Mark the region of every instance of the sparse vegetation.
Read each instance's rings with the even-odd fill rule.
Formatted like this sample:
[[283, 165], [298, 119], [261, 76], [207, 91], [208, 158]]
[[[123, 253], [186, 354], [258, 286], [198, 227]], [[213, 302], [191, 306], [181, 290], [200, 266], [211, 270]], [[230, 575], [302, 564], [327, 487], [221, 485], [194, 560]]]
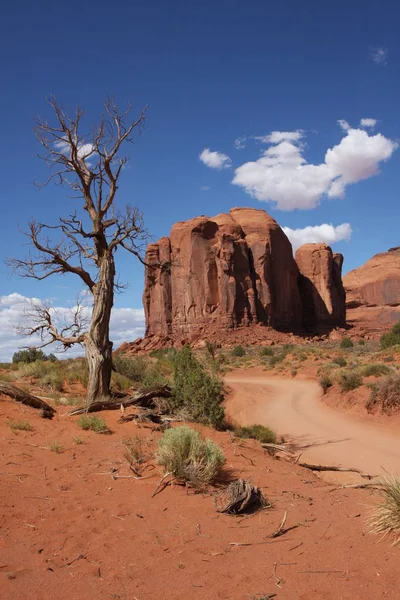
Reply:
[[272, 348], [271, 348], [267, 346], [267, 347], [262, 348], [261, 353], [260, 351], [260, 356], [267, 356], [269, 357], [274, 355]]
[[7, 424], [13, 432], [20, 431], [33, 431], [33, 427], [32, 426], [29, 422], [28, 420], [11, 420], [7, 422]]
[[101, 418], [94, 416], [82, 415], [78, 421], [78, 425], [81, 429], [86, 430], [90, 430], [96, 433], [104, 434], [110, 432], [104, 420]]
[[341, 340], [340, 347], [342, 349], [348, 349], [353, 348], [354, 345], [351, 339], [347, 337], [345, 337]]
[[231, 354], [235, 357], [244, 357], [246, 354], [246, 352], [244, 348], [240, 345], [233, 348]]
[[372, 363], [374, 364], [369, 364], [364, 366], [362, 370], [362, 374], [367, 377], [370, 376], [377, 376], [386, 375], [390, 373], [391, 373], [392, 369], [386, 365], [381, 363]]
[[342, 373], [339, 378], [340, 388], [342, 392], [346, 392], [354, 390], [362, 385], [362, 377], [360, 373], [356, 371], [346, 373]]
[[176, 412], [180, 412], [186, 419], [210, 425], [217, 428], [222, 425], [224, 417], [224, 409], [221, 404], [223, 397], [222, 391], [223, 387], [222, 381], [214, 375], [210, 375], [202, 364], [197, 360], [189, 346], [185, 346], [181, 351], [176, 354], [174, 361], [174, 374], [173, 397], [171, 400], [171, 407]]
[[369, 531], [374, 534], [380, 535], [383, 537], [392, 536], [394, 545], [400, 541], [400, 479], [394, 476], [392, 476], [383, 480], [380, 485], [383, 495], [382, 501], [372, 510], [372, 514], [369, 520]]
[[360, 346], [365, 346], [365, 340], [363, 339], [359, 339], [358, 344]]
[[49, 450], [55, 453], [60, 454], [64, 452], [64, 447], [56, 441], [53, 441], [49, 446]]
[[343, 356], [339, 355], [334, 357], [333, 356], [332, 362], [340, 367], [344, 367], [347, 365], [347, 361], [346, 360]]
[[73, 442], [77, 445], [81, 445], [85, 443], [85, 440], [82, 438], [78, 436], [77, 437], [73, 437]]
[[333, 383], [331, 377], [327, 374], [323, 374], [320, 378], [319, 382], [324, 392], [325, 395], [327, 391], [331, 386], [332, 388]]
[[238, 427], [234, 429], [234, 432], [237, 437], [247, 439], [247, 438], [254, 439], [262, 443], [277, 443], [277, 437], [275, 432], [271, 429], [262, 425], [254, 424], [254, 425]]
[[396, 345], [400, 345], [400, 322], [395, 324], [390, 331], [382, 335], [380, 339], [380, 343], [382, 350]]
[[132, 470], [138, 475], [140, 475], [143, 465], [146, 459], [144, 449], [144, 444], [142, 439], [138, 435], [134, 438], [127, 438], [122, 441], [124, 448], [124, 457], [128, 462]]
[[376, 408], [380, 408], [382, 413], [390, 414], [399, 410], [400, 408], [400, 374], [393, 374], [378, 381], [371, 390], [370, 397], [366, 405], [367, 411], [372, 411]]
[[158, 463], [164, 467], [166, 472], [171, 473], [177, 480], [191, 483], [195, 487], [201, 487], [213, 481], [216, 477], [225, 462], [225, 458], [222, 451], [217, 444], [208, 439], [204, 440], [199, 433], [186, 426], [182, 426], [167, 430], [159, 442], [156, 455]]

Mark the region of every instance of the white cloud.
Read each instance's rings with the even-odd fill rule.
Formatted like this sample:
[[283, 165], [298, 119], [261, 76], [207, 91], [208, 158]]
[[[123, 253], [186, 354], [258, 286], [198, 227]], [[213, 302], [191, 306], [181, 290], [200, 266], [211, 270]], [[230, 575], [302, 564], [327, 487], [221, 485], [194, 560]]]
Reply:
[[226, 168], [230, 168], [232, 162], [229, 156], [217, 151], [212, 151], [208, 148], [205, 148], [199, 155], [200, 160], [207, 166], [214, 169], [220, 170]]
[[[90, 143], [84, 143], [79, 146], [78, 153], [78, 158], [86, 158], [93, 153], [94, 146]], [[71, 146], [67, 141], [57, 140], [54, 144], [55, 150], [65, 155], [69, 154]]]
[[[15, 326], [24, 324], [24, 313], [30, 310], [32, 303], [40, 303], [39, 298], [29, 298], [16, 293], [5, 296], [0, 296], [0, 361], [11, 360], [13, 353], [22, 347], [39, 343], [38, 338], [25, 337], [15, 331]], [[143, 309], [127, 308], [113, 308], [110, 325], [111, 329], [110, 337], [114, 344], [114, 350], [124, 341], [131, 341], [140, 336], [144, 335], [145, 326]], [[71, 308], [57, 306], [52, 309], [56, 324], [66, 322], [71, 313]], [[60, 358], [67, 356], [74, 356], [85, 353], [79, 345], [67, 352], [58, 354]], [[50, 346], [44, 352], [55, 352], [55, 349]], [[91, 309], [87, 309], [88, 315]]]
[[262, 143], [273, 144], [277, 144], [283, 141], [291, 141], [295, 142], [300, 141], [304, 134], [302, 130], [298, 130], [294, 131], [274, 131], [264, 136], [257, 136], [254, 138]]
[[335, 227], [331, 224], [323, 224], [316, 226], [308, 226], [304, 228], [292, 229], [288, 227], [283, 227], [283, 230], [289, 239], [295, 252], [302, 244], [311, 243], [325, 243], [331, 245], [339, 241], [345, 240], [347, 241], [351, 238], [352, 232], [352, 226], [348, 223], [344, 223]]
[[377, 120], [372, 118], [362, 118], [360, 122], [360, 126], [365, 128], [369, 128], [373, 129], [376, 125], [377, 124]]
[[[398, 144], [380, 134], [372, 135], [362, 129], [354, 129], [349, 126], [339, 144], [326, 151], [324, 163], [316, 164], [309, 164], [303, 156], [304, 146], [301, 140], [302, 134], [298, 131], [292, 132], [274, 132], [264, 138], [274, 140], [257, 161], [244, 163], [236, 169], [232, 183], [241, 187], [252, 196], [261, 201], [273, 202], [279, 210], [310, 209], [317, 207], [324, 195], [331, 197], [344, 197], [346, 186], [368, 178], [378, 173], [380, 163], [390, 158]], [[295, 135], [290, 139], [290, 133]]]
[[200, 190], [206, 192], [210, 190], [210, 186], [204, 185], [203, 184], [200, 188]]
[[246, 144], [247, 137], [246, 136], [242, 136], [237, 138], [234, 140], [234, 145], [235, 149], [239, 150], [245, 148]]
[[387, 64], [388, 56], [388, 49], [384, 47], [378, 47], [370, 49], [370, 56], [374, 63], [386, 65]]
[[342, 129], [342, 130], [347, 131], [351, 128], [349, 124], [346, 120], [341, 119], [337, 121], [339, 122], [338, 123]]

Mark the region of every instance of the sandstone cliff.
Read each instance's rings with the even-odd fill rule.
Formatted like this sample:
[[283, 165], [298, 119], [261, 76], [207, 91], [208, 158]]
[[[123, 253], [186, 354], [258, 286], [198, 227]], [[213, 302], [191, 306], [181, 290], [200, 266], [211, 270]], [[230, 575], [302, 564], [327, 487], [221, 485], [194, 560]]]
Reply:
[[343, 279], [347, 297], [346, 308], [349, 322], [356, 324], [360, 323], [382, 325], [386, 325], [400, 321], [400, 246], [376, 255], [359, 268], [348, 273]]
[[194, 339], [210, 331], [235, 329], [242, 326], [267, 325], [279, 330], [298, 331], [306, 326], [315, 328], [341, 326], [345, 324], [345, 299], [341, 279], [342, 255], [333, 255], [331, 249], [323, 244], [309, 244], [298, 251], [294, 260], [290, 242], [276, 221], [264, 211], [250, 208], [234, 208], [227, 214], [220, 214], [213, 218], [199, 217], [173, 225], [169, 238], [163, 237], [155, 244], [149, 244], [146, 255], [147, 264], [143, 300], [146, 319], [146, 336], [167, 336]]

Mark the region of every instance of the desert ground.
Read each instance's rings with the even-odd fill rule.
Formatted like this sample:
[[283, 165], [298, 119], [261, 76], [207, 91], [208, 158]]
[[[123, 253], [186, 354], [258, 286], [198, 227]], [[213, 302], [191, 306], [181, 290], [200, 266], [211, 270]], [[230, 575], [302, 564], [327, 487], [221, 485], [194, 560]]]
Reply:
[[[0, 562], [2, 599], [30, 598], [39, 600], [54, 598], [145, 600], [152, 598], [179, 599], [193, 598], [322, 600], [396, 598], [399, 577], [398, 548], [368, 532], [368, 519], [372, 508], [380, 501], [380, 492], [372, 487], [382, 474], [400, 472], [400, 455], [397, 442], [400, 426], [398, 418], [363, 411], [366, 391], [361, 389], [342, 394], [334, 386], [324, 395], [316, 374], [326, 363], [328, 350], [315, 352], [310, 346], [307, 357], [293, 370], [294, 355], [289, 355], [274, 368], [253, 355], [234, 359], [225, 372], [225, 406], [228, 417], [243, 426], [257, 422], [273, 428], [290, 452], [271, 452], [253, 439], [241, 439], [231, 431], [219, 431], [194, 423], [189, 425], [217, 443], [226, 455], [226, 464], [214, 485], [200, 491], [177, 483], [159, 487], [164, 472], [153, 456], [162, 432], [157, 424], [137, 421], [121, 422], [120, 410], [100, 412], [111, 432], [106, 435], [79, 429], [77, 417], [66, 414], [83, 392], [83, 384], [65, 384], [64, 396], [45, 394], [37, 379], [24, 377], [29, 389], [53, 404], [58, 412], [52, 420], [40, 418], [40, 412], [1, 395], [0, 447], [2, 468]], [[272, 506], [253, 513], [234, 516], [216, 512], [214, 497], [230, 480], [243, 477], [260, 488]], [[132, 472], [126, 457], [127, 440], [132, 440], [140, 451], [141, 468], [139, 477]], [[354, 468], [361, 472], [316, 472], [299, 465], [306, 463]], [[14, 429], [11, 423], [29, 421], [30, 431]], [[345, 487], [368, 483], [372, 488]], [[284, 524], [278, 536], [274, 536], [283, 520]]]

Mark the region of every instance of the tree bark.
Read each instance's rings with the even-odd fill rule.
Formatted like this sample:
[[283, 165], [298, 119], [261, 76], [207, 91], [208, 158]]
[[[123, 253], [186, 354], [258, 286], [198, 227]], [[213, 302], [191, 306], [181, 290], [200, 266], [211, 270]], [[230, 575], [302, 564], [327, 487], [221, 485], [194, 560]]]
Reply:
[[115, 265], [112, 251], [107, 249], [100, 260], [99, 279], [92, 290], [94, 299], [90, 328], [84, 342], [89, 373], [86, 401], [88, 407], [96, 400], [110, 397], [110, 386], [112, 370], [112, 349], [113, 345], [109, 338], [109, 330], [111, 311], [113, 306], [114, 294]]

